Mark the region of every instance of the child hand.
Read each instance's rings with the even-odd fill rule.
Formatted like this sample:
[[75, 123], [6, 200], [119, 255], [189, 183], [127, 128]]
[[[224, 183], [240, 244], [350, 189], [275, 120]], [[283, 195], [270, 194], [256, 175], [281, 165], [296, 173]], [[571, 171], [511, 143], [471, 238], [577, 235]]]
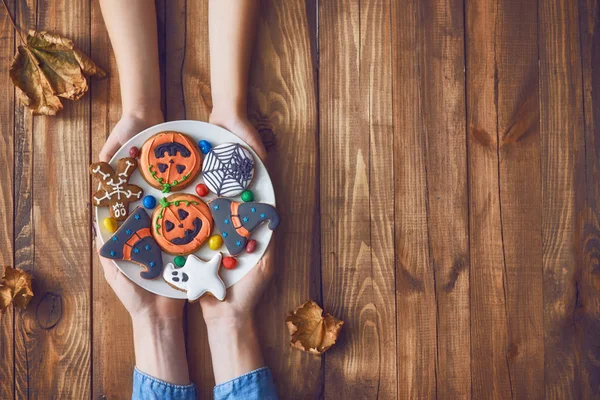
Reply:
[[110, 134], [99, 155], [100, 161], [109, 162], [113, 156], [127, 141], [138, 133], [156, 124], [164, 122], [162, 112], [160, 110], [153, 112], [146, 112], [135, 115], [123, 115]]
[[267, 154], [265, 147], [258, 132], [250, 122], [247, 117], [243, 115], [223, 116], [213, 112], [210, 117], [209, 123], [223, 127], [233, 133], [248, 144], [257, 154], [261, 158], [263, 162], [266, 160]]

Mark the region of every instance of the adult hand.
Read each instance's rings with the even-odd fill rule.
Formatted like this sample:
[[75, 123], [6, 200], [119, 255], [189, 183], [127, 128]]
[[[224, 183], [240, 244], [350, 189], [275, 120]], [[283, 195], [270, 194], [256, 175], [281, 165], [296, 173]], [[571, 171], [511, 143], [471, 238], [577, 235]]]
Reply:
[[223, 383], [264, 366], [264, 361], [262, 355], [254, 318], [254, 311], [258, 302], [272, 277], [273, 273], [274, 246], [271, 244], [260, 261], [245, 277], [228, 289], [226, 299], [222, 302], [211, 296], [206, 296], [200, 300], [203, 316], [206, 323], [215, 379], [217, 384]]
[[108, 162], [119, 149], [130, 139], [138, 133], [156, 124], [164, 122], [162, 111], [159, 109], [145, 111], [134, 114], [124, 114], [113, 129], [99, 155], [100, 161]]

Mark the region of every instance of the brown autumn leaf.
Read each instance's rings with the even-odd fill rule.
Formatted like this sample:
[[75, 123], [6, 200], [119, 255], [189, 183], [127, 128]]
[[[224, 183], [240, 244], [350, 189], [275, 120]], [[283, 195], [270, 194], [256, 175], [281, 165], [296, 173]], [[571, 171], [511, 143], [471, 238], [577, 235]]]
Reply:
[[286, 321], [291, 337], [291, 346], [295, 348], [315, 354], [321, 354], [335, 344], [343, 323], [343, 321], [337, 319], [329, 314], [323, 315], [323, 310], [316, 302], [309, 300], [300, 306], [287, 317]]
[[105, 77], [106, 73], [76, 47], [71, 40], [56, 34], [47, 32], [30, 30], [25, 40], [27, 44], [18, 46], [17, 53], [10, 68], [10, 76], [17, 89], [18, 98], [35, 114], [54, 115], [63, 108], [60, 97], [72, 100], [77, 100], [83, 96], [88, 89], [87, 76]]
[[31, 275], [21, 269], [17, 269], [7, 266], [5, 269], [3, 280], [0, 280], [0, 311], [4, 312], [11, 303], [16, 307], [23, 309], [25, 309], [34, 294], [31, 285]]

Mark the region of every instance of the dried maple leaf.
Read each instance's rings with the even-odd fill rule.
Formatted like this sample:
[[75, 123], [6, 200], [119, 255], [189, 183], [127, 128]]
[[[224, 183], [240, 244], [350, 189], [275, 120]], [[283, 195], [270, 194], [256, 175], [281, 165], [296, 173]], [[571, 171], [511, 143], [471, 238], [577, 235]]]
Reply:
[[56, 34], [30, 30], [25, 40], [25, 45], [18, 46], [17, 53], [10, 68], [10, 76], [17, 89], [18, 98], [35, 114], [54, 115], [63, 108], [60, 97], [78, 101], [88, 89], [87, 76], [105, 77], [106, 73], [76, 47], [71, 40]]
[[300, 306], [287, 317], [286, 321], [291, 337], [291, 346], [295, 348], [315, 354], [321, 354], [335, 344], [343, 323], [343, 321], [337, 319], [329, 314], [323, 315], [323, 309], [315, 302], [310, 300]]
[[20, 269], [15, 269], [11, 267], [6, 267], [3, 279], [0, 282], [0, 311], [4, 312], [11, 303], [16, 307], [23, 309], [27, 306], [34, 294], [31, 287], [31, 275]]

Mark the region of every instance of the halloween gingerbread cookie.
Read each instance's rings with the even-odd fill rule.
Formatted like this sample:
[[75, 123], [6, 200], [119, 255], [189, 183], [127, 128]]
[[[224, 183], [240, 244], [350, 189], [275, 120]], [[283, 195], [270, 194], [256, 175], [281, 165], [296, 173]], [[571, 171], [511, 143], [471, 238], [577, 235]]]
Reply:
[[239, 203], [225, 198], [217, 198], [209, 203], [210, 211], [217, 226], [221, 233], [224, 242], [231, 255], [236, 255], [240, 253], [244, 250], [249, 237], [254, 229], [263, 223], [269, 221], [268, 227], [272, 230], [276, 229], [280, 222], [280, 218], [275, 208], [269, 204], [252, 202]]
[[208, 206], [199, 197], [189, 194], [173, 194], [160, 200], [152, 215], [152, 234], [163, 251], [176, 255], [186, 255], [197, 251], [210, 235], [213, 228], [213, 220]]
[[226, 294], [226, 288], [218, 273], [222, 258], [221, 253], [217, 253], [212, 259], [206, 262], [193, 255], [188, 256], [184, 266], [179, 268], [175, 267], [172, 263], [167, 264], [163, 272], [163, 277], [168, 284], [176, 289], [186, 292], [188, 300], [192, 302], [209, 293], [222, 302]]
[[153, 279], [160, 276], [163, 267], [162, 260], [162, 252], [151, 234], [150, 227], [150, 218], [146, 212], [142, 207], [137, 207], [131, 215], [107, 242], [100, 249], [99, 254], [103, 257], [115, 260], [121, 260], [132, 261], [146, 268], [139, 274], [143, 279]]
[[202, 163], [202, 157], [194, 141], [181, 132], [165, 131], [152, 136], [144, 142], [139, 155], [140, 169], [142, 176], [150, 185], [167, 193], [180, 190], [192, 183], [201, 171]]
[[121, 221], [127, 218], [129, 211], [129, 203], [139, 200], [143, 194], [143, 190], [139, 187], [128, 183], [130, 178], [137, 166], [137, 161], [133, 158], [123, 158], [118, 160], [116, 170], [113, 169], [108, 163], [102, 162], [93, 163], [89, 168], [91, 174], [101, 182], [101, 189], [94, 194], [92, 200], [93, 205], [99, 207], [108, 207], [111, 215], [116, 221]]
[[206, 184], [210, 190], [218, 196], [230, 197], [238, 195], [244, 191], [250, 184], [254, 176], [255, 170], [255, 166], [254, 159], [250, 151], [241, 145], [236, 143], [226, 143], [212, 148], [205, 158], [203, 165], [203, 176]]

